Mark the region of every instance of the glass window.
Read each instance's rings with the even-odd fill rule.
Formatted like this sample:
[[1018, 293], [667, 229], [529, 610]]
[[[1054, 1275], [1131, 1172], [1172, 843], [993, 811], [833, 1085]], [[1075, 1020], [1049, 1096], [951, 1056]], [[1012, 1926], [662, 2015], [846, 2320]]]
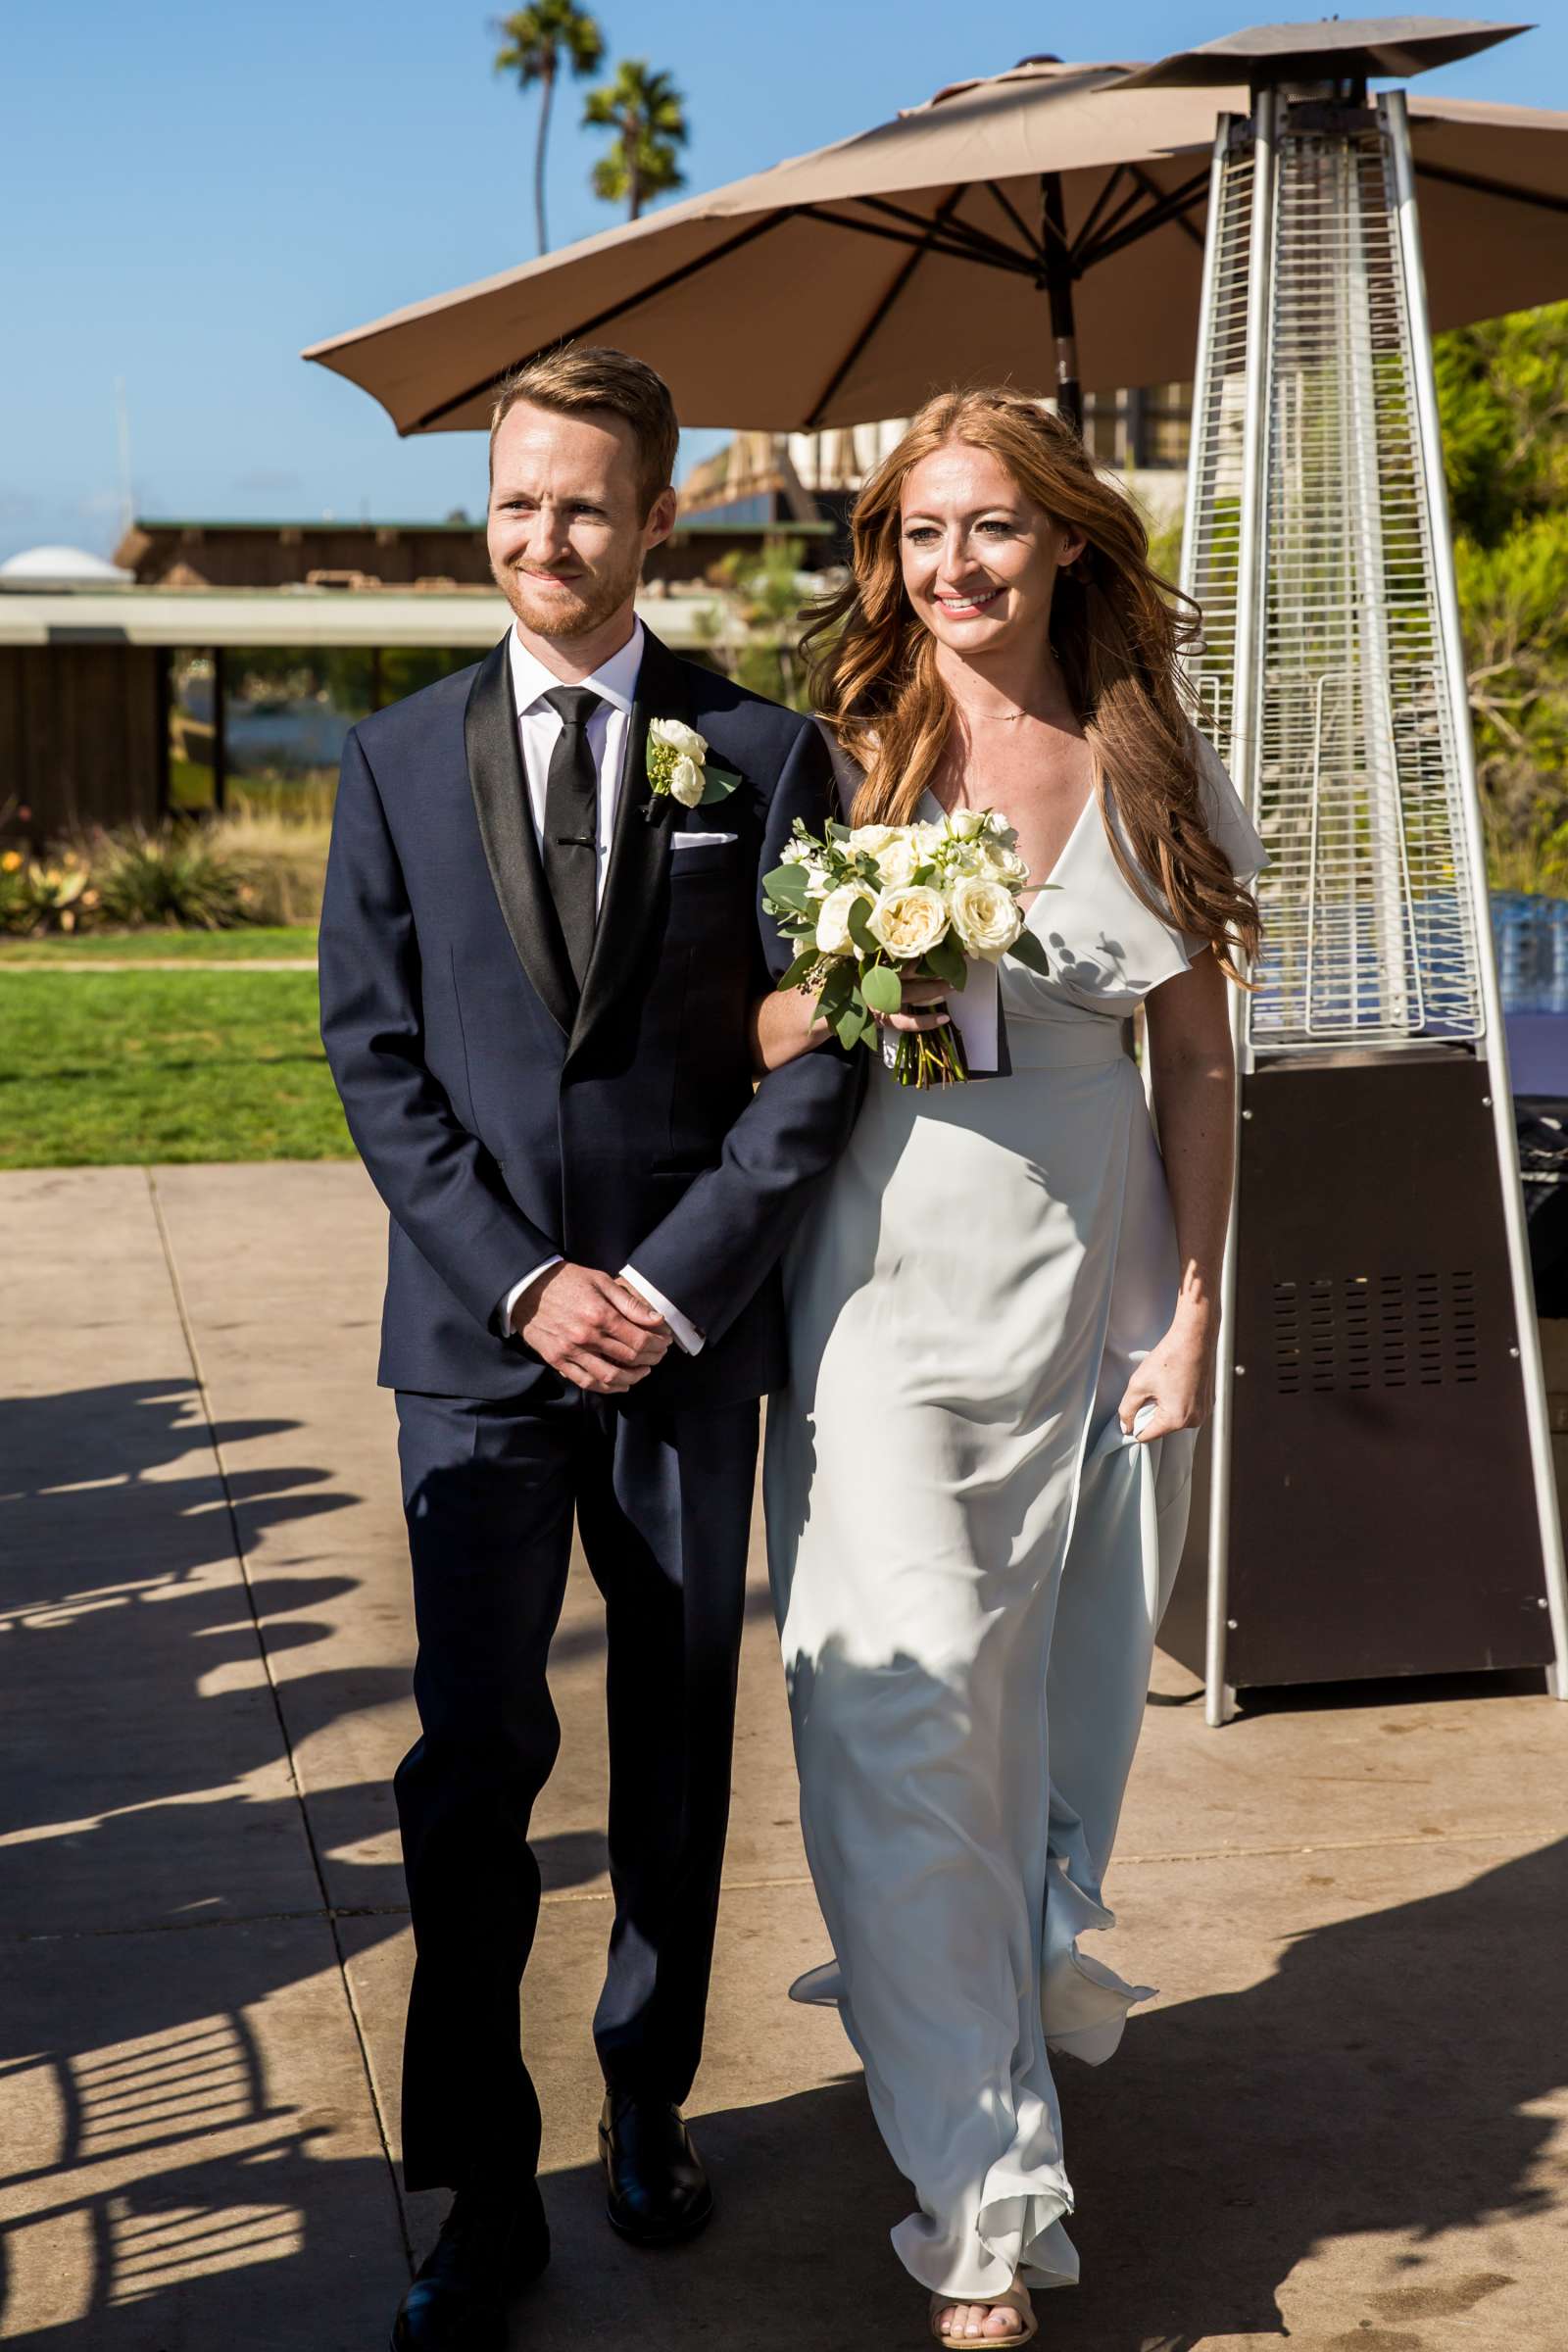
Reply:
[[209, 651], [174, 649], [170, 658], [169, 719], [169, 802], [172, 811], [211, 811], [217, 805], [215, 726], [214, 658]]
[[472, 662], [475, 653], [467, 648], [231, 648], [223, 655], [225, 805], [233, 809], [303, 815], [329, 811], [344, 743], [349, 730], [368, 713]]
[[222, 657], [224, 805], [237, 810], [281, 813], [304, 809], [313, 800], [330, 799], [347, 732], [372, 709], [372, 654], [365, 648], [230, 647]]
[[379, 708], [404, 698], [444, 677], [474, 663], [488, 648], [386, 648], [378, 652], [374, 707]]
[[1086, 395], [1084, 402], [1083, 439], [1090, 454], [1098, 464], [1108, 466], [1118, 464], [1120, 457], [1119, 411], [1121, 403], [1117, 392]]

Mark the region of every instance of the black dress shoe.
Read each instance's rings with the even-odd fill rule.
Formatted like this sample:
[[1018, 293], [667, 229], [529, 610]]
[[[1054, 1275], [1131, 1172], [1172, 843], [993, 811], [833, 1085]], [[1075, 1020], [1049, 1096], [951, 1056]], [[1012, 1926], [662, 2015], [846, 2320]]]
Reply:
[[607, 2181], [609, 2221], [618, 2233], [637, 2245], [652, 2247], [677, 2244], [696, 2235], [711, 2218], [714, 2203], [707, 2176], [677, 2107], [668, 2102], [613, 2093], [607, 2097], [599, 2129], [600, 2149]]
[[531, 2181], [472, 2185], [458, 2191], [435, 2247], [418, 2272], [400, 2305], [391, 2339], [392, 2352], [505, 2352], [505, 2309], [511, 2297], [544, 2272], [550, 2253], [549, 2232], [538, 2189]]

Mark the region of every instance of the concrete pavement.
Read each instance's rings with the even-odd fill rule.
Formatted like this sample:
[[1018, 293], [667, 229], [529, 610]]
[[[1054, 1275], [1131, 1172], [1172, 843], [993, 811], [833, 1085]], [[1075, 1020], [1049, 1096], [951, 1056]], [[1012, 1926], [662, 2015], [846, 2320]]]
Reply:
[[[389, 1401], [372, 1388], [382, 1220], [357, 1166], [34, 1170], [0, 1177], [0, 1629], [6, 1800], [0, 1811], [0, 2217], [4, 2253], [0, 2338], [82, 2352], [379, 2352], [410, 2260], [434, 2234], [440, 2201], [397, 2194], [397, 2057], [410, 1949], [388, 1777], [409, 1737], [410, 1626]], [[1045, 2304], [1041, 2339], [1089, 2352], [1174, 2352], [1293, 2340], [1317, 2352], [1552, 2352], [1560, 2340], [1568, 2161], [1566, 1710], [1526, 1686], [1330, 1694], [1335, 1704], [1274, 1705], [1208, 1733], [1181, 1669], [1161, 1661], [1112, 1883], [1117, 1966], [1162, 1988], [1107, 2070], [1060, 2069], [1085, 2283]], [[525, 2037], [543, 2095], [556, 2265], [516, 2314], [516, 2345], [739, 2343], [765, 2352], [918, 2345], [924, 2315], [885, 2243], [906, 2204], [834, 2017], [786, 2004], [787, 1983], [826, 1950], [798, 1841], [787, 1730], [758, 1554], [745, 1667], [736, 1794], [709, 2052], [692, 2108], [722, 2204], [713, 2231], [683, 2255], [637, 2257], [600, 2220], [590, 2019], [607, 1924], [600, 1629], [591, 1585], [575, 1575], [555, 1658], [564, 1753], [537, 1822], [547, 1902], [525, 1999]]]

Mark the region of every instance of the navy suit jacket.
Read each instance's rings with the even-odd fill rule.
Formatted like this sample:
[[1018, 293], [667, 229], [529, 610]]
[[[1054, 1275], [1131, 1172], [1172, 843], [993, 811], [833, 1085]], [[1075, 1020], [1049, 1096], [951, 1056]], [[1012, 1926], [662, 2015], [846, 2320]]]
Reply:
[[[817, 833], [832, 810], [832, 771], [823, 738], [811, 722], [676, 657], [647, 634], [591, 964], [575, 997], [529, 813], [506, 639], [483, 662], [362, 721], [346, 742], [320, 923], [321, 1036], [356, 1144], [391, 1216], [379, 1380], [384, 1386], [478, 1398], [520, 1397], [557, 1375], [495, 1319], [505, 1292], [553, 1253], [614, 1273], [628, 1261], [707, 1335], [698, 1356], [676, 1349], [623, 1400], [633, 1408], [747, 1400], [781, 1383], [787, 1370], [778, 1260], [814, 1188], [848, 1138], [864, 1070], [831, 1043], [754, 1082], [747, 1016], [789, 958], [759, 895], [799, 815]], [[648, 790], [647, 726], [654, 716], [682, 719], [709, 739], [711, 761], [742, 778], [729, 799], [693, 811]], [[734, 841], [671, 854], [676, 831], [730, 831]]]

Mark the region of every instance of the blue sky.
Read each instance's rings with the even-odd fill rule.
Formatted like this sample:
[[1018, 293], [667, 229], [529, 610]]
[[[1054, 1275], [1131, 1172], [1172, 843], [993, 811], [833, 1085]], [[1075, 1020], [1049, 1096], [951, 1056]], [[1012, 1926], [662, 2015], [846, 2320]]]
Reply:
[[[402, 442], [368, 396], [296, 356], [305, 343], [531, 256], [534, 100], [491, 74], [491, 14], [466, 0], [271, 0], [265, 9], [215, 7], [210, 0], [0, 1], [5, 55], [0, 123], [7, 199], [0, 235], [0, 554], [58, 538], [107, 551], [120, 514], [115, 379], [124, 379], [137, 510], [182, 515], [433, 517], [482, 500], [482, 441], [467, 433]], [[689, 100], [688, 186], [710, 187], [863, 127], [954, 81], [1045, 50], [1106, 59], [1148, 59], [1262, 18], [1246, 0], [1106, 0], [1092, 12], [1027, 0], [964, 9], [948, 0], [606, 0], [597, 10], [612, 56], [642, 56], [671, 72]], [[1568, 0], [1539, 0], [1540, 29], [1434, 79], [1450, 93], [1568, 109]], [[576, 128], [577, 91], [558, 106], [551, 171], [551, 236], [557, 246], [613, 222], [586, 183], [599, 143]]]

